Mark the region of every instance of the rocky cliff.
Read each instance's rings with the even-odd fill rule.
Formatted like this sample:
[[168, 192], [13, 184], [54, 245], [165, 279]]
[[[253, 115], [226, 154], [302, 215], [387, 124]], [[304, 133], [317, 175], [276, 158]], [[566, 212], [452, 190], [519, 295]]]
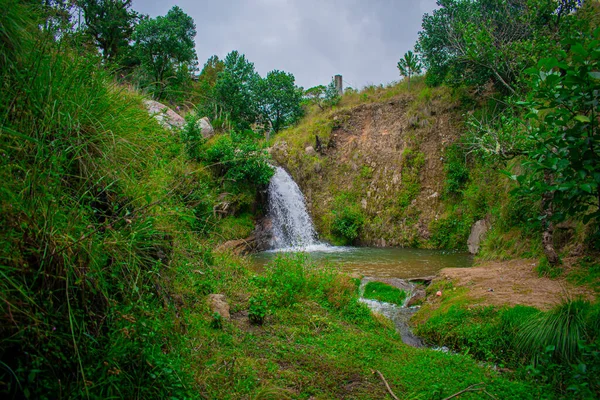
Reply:
[[326, 239], [336, 241], [336, 219], [351, 209], [360, 226], [354, 244], [380, 246], [429, 246], [430, 224], [444, 212], [441, 197], [444, 179], [444, 149], [458, 137], [460, 126], [460, 111], [444, 89], [436, 89], [419, 96], [405, 93], [389, 99], [346, 107], [308, 118], [300, 126], [282, 133], [276, 139], [271, 152], [274, 159], [288, 170], [303, 190], [319, 233]]

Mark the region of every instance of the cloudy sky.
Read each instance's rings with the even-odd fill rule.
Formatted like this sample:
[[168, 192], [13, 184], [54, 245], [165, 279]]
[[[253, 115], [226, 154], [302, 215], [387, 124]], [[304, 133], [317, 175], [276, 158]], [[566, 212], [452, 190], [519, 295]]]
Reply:
[[238, 50], [254, 63], [257, 71], [263, 76], [269, 71], [277, 69], [293, 73], [298, 85], [308, 88], [320, 84], [327, 84], [334, 74], [343, 74], [344, 86], [359, 88], [371, 84], [388, 83], [400, 79], [396, 65], [398, 59], [414, 46], [424, 13], [430, 13], [436, 7], [435, 0], [164, 0], [133, 0], [133, 9], [151, 16], [165, 15], [172, 6], [177, 5], [193, 18], [197, 26], [196, 46], [200, 67], [210, 56], [215, 54], [222, 58], [232, 50]]

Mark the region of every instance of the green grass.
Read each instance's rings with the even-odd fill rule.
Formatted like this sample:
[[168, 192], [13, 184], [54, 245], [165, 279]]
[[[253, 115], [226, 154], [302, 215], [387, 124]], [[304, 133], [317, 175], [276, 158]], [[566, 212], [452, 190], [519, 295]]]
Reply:
[[365, 287], [364, 293], [363, 297], [369, 299], [395, 304], [402, 306], [408, 294], [403, 290], [394, 287], [380, 282], [368, 282]]
[[535, 308], [522, 306], [508, 307], [499, 307], [475, 305], [461, 290], [453, 290], [451, 283], [439, 282], [427, 289], [430, 294], [435, 290], [443, 290], [443, 295], [436, 305], [427, 302], [415, 317], [415, 333], [420, 336], [429, 344], [436, 346], [446, 346], [455, 351], [469, 355], [476, 359], [514, 370], [517, 377], [540, 385], [549, 397], [554, 394], [571, 398], [590, 398], [599, 396], [600, 388], [595, 377], [600, 369], [599, 345], [600, 329], [598, 322], [599, 306], [582, 300], [568, 300], [549, 312], [541, 312]]

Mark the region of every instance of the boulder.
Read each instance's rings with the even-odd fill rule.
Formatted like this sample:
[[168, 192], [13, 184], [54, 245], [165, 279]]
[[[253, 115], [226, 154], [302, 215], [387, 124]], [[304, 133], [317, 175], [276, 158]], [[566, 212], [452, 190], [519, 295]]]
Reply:
[[184, 118], [168, 107], [163, 104], [153, 100], [144, 100], [143, 102], [147, 109], [149, 114], [157, 120], [161, 126], [167, 129], [179, 129], [183, 128], [186, 122]]
[[407, 307], [409, 307], [422, 304], [426, 297], [426, 293], [424, 289], [418, 288], [416, 289], [415, 289], [414, 293], [410, 299], [407, 304]]
[[208, 302], [211, 309], [213, 313], [217, 313], [224, 319], [230, 319], [230, 307], [226, 299], [225, 295], [221, 294], [210, 294], [208, 297]]
[[225, 252], [227, 251], [237, 255], [244, 255], [267, 250], [271, 247], [273, 237], [272, 224], [271, 219], [265, 217], [257, 223], [255, 230], [249, 237], [242, 239], [231, 240], [219, 245], [215, 250], [219, 252]]
[[305, 153], [310, 156], [316, 156], [317, 154], [315, 150], [312, 146], [309, 146], [305, 148]]
[[197, 121], [197, 126], [200, 130], [203, 137], [203, 138], [207, 139], [213, 136], [215, 131], [211, 124], [209, 119], [207, 118], [209, 117], [204, 117]]
[[470, 235], [467, 243], [470, 254], [477, 254], [480, 248], [480, 244], [485, 237], [486, 234], [490, 227], [486, 220], [478, 220], [472, 227]]

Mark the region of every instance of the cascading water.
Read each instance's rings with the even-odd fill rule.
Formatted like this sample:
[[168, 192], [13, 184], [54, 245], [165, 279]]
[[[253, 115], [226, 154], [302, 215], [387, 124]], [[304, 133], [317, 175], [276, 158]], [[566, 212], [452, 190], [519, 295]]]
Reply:
[[269, 217], [271, 217], [273, 228], [273, 236], [272, 247], [275, 249], [298, 248], [305, 248], [313, 246], [320, 245], [317, 239], [317, 234], [315, 230], [310, 216], [307, 211], [304, 197], [300, 189], [289, 174], [282, 167], [276, 167], [276, 171], [269, 184], [268, 191]]

